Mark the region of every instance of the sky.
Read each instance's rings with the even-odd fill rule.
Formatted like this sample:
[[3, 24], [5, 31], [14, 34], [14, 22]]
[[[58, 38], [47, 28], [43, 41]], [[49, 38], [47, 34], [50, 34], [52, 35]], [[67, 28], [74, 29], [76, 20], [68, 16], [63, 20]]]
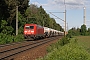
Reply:
[[[65, 19], [64, 16], [65, 18], [64, 13], [61, 12], [65, 12], [65, 5], [66, 7], [66, 16], [67, 30], [68, 30], [74, 27], [78, 28], [82, 27], [80, 26], [83, 25], [84, 20], [83, 22], [84, 18], [83, 20], [84, 12], [84, 6], [86, 9], [86, 16], [85, 14], [86, 18], [86, 25], [88, 29], [90, 26], [90, 17], [89, 19], [90, 15], [90, 3], [89, 5], [90, 1], [90, 0], [30, 0], [29, 4], [34, 4], [38, 6], [38, 7], [42, 6], [47, 13], [48, 15], [49, 13], [50, 17], [55, 19], [56, 23], [60, 24], [64, 29], [65, 23], [64, 25], [64, 21], [61, 21], [63, 20]], [[58, 19], [57, 17], [58, 17], [61, 18], [59, 19]], [[55, 16], [57, 16], [56, 18]], [[60, 19], [63, 19], [61, 20]]]

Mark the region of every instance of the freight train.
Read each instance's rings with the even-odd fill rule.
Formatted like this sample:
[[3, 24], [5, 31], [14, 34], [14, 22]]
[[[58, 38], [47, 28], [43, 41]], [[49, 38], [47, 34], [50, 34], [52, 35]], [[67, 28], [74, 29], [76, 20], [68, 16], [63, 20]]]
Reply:
[[43, 27], [39, 25], [35, 24], [25, 24], [24, 29], [24, 38], [27, 39], [34, 39], [34, 40], [39, 38], [52, 37], [53, 36], [64, 35], [64, 32], [63, 32], [53, 29], [47, 27]]

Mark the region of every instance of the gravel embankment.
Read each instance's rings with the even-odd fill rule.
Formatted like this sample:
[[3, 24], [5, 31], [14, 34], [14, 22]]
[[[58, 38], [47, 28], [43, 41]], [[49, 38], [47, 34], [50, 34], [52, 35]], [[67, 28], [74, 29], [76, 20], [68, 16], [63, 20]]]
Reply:
[[47, 51], [46, 50], [49, 45], [53, 43], [57, 42], [57, 40], [53, 40], [55, 41], [52, 41], [48, 43], [37, 47], [27, 51], [17, 55], [14, 60], [34, 60], [40, 57], [42, 57], [46, 55], [47, 53]]

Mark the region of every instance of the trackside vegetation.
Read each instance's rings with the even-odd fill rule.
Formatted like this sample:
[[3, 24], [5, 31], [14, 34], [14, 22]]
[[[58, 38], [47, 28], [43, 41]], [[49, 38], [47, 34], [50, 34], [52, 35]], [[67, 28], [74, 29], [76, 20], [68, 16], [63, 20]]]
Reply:
[[90, 36], [76, 36], [74, 37], [78, 39], [78, 41], [77, 41], [79, 45], [82, 45], [90, 54]]
[[74, 27], [72, 28], [68, 31], [69, 35], [76, 36], [90, 36], [90, 28], [87, 28], [86, 25], [83, 24], [83, 26], [82, 24], [80, 28], [76, 28]]
[[0, 37], [0, 44], [7, 44], [15, 42], [20, 42], [24, 40], [24, 39], [23, 35], [19, 35], [15, 36], [3, 34], [1, 32]]
[[90, 37], [90, 30], [89, 32], [90, 28], [88, 28], [87, 30], [86, 25], [82, 25], [81, 28], [76, 28], [78, 29], [74, 28], [73, 28], [69, 30], [67, 35], [65, 35], [67, 36], [63, 38], [56, 43], [49, 46], [47, 49], [48, 54], [44, 57], [42, 58], [37, 59], [39, 60], [90, 60], [90, 42], [89, 44], [90, 40], [89, 41]]
[[61, 39], [56, 43], [51, 45], [47, 48], [47, 50], [48, 54], [46, 56], [42, 58], [36, 59], [39, 60], [90, 60], [90, 53], [88, 53], [88, 52], [83, 46], [79, 45], [78, 40], [78, 39], [73, 37], [71, 38], [65, 37]]

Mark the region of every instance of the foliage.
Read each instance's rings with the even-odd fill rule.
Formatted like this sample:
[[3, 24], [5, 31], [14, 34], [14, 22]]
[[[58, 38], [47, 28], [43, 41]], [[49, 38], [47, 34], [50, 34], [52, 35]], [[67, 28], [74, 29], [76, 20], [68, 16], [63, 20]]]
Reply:
[[90, 28], [87, 29], [86, 25], [81, 25], [81, 28], [75, 28], [75, 27], [70, 29], [68, 32], [68, 35], [77, 36], [81, 36], [79, 35], [85, 36], [89, 35], [90, 37]]
[[13, 39], [14, 37], [10, 35], [5, 35], [7, 34], [0, 33], [0, 44], [6, 44], [14, 42], [13, 41]]
[[23, 17], [20, 13], [19, 11], [18, 17], [19, 15], [18, 20], [18, 24], [19, 22], [18, 27], [18, 32], [19, 34], [23, 34], [23, 30], [24, 26], [27, 22], [26, 18]]
[[53, 49], [58, 49], [58, 48], [67, 44], [70, 43], [70, 39], [68, 37], [64, 37], [57, 42], [58, 43], [52, 44], [47, 48], [48, 53], [49, 52], [53, 51]]
[[50, 17], [42, 7], [43, 6], [38, 7], [35, 5], [31, 4], [27, 9], [25, 14], [27, 18], [27, 22], [28, 21], [27, 23], [33, 23], [43, 26], [44, 26], [58, 30], [63, 31], [64, 31], [62, 27], [58, 24], [56, 23], [55, 19], [51, 18]]
[[77, 43], [78, 41], [78, 44], [82, 46], [90, 53], [90, 36], [76, 36], [74, 37], [78, 39]]
[[[53, 51], [52, 51], [47, 54], [48, 55], [43, 58], [37, 59], [40, 60], [90, 60], [90, 55], [85, 49], [78, 45], [78, 43], [72, 42], [70, 42], [70, 43], [63, 46], [62, 47], [58, 46], [58, 48], [54, 48]], [[52, 47], [53, 47], [53, 46], [52, 45]]]
[[70, 33], [66, 35], [66, 37], [71, 38], [72, 38], [72, 35]]
[[4, 20], [1, 20], [1, 26], [0, 31], [1, 33], [9, 35], [12, 34], [14, 29], [10, 26], [7, 26], [8, 23]]
[[86, 26], [87, 25], [82, 25], [81, 28], [81, 35], [85, 36], [87, 31]]
[[59, 42], [60, 45], [63, 46], [66, 44], [68, 44], [70, 41], [70, 39], [66, 37], [63, 37]]
[[24, 40], [23, 34], [22, 36], [21, 34], [14, 37], [14, 42], [20, 42]]
[[90, 36], [90, 29], [89, 27], [87, 33], [89, 34], [86, 34]]
[[47, 55], [47, 56], [42, 59], [43, 60], [89, 60], [90, 58], [90, 56], [87, 51], [83, 49], [76, 44], [68, 44], [58, 49], [56, 49], [52, 52]]
[[69, 34], [73, 36], [77, 36], [80, 35], [79, 31], [80, 33], [80, 29], [78, 28], [76, 29], [75, 27], [71, 29], [68, 31]]
[[[1, 24], [1, 20], [6, 20], [6, 21], [8, 25], [9, 26], [13, 27], [14, 31], [12, 32], [15, 33], [15, 30], [16, 26], [15, 28], [16, 24], [16, 6], [18, 6], [18, 9], [20, 13], [24, 16], [26, 14], [24, 14], [28, 6], [29, 0], [0, 0], [0, 24]], [[1, 26], [2, 25], [0, 25], [0, 26]]]
[[10, 43], [23, 41], [24, 39], [23, 35], [11, 36], [13, 35], [8, 35], [1, 33], [0, 34], [0, 44], [9, 44]]
[[[29, 5], [28, 4], [29, 1], [27, 0], [0, 0], [0, 4], [1, 2], [0, 7], [0, 34], [1, 32], [0, 36], [6, 36], [1, 38], [2, 40], [3, 38], [2, 44], [11, 43], [13, 39], [14, 40], [16, 40], [13, 42], [17, 42], [23, 40], [22, 39], [23, 32], [23, 28], [26, 23], [28, 24], [33, 23], [43, 26], [44, 26], [55, 29], [60, 31], [64, 31], [62, 27], [58, 24], [56, 23], [55, 19], [51, 18], [50, 18], [49, 14], [47, 14], [45, 10], [44, 10], [42, 6], [39, 7], [33, 4]], [[16, 30], [16, 6], [18, 6], [18, 34], [22, 36], [21, 37], [21, 40], [19, 39], [20, 37], [18, 36], [17, 36], [14, 38]], [[11, 41], [8, 41], [9, 39]], [[12, 39], [11, 37], [12, 35]], [[6, 40], [7, 38], [8, 40]]]
[[6, 20], [8, 16], [8, 9], [7, 11], [8, 8], [6, 2], [5, 4], [5, 0], [0, 0], [0, 23], [1, 25], [1, 20]]

